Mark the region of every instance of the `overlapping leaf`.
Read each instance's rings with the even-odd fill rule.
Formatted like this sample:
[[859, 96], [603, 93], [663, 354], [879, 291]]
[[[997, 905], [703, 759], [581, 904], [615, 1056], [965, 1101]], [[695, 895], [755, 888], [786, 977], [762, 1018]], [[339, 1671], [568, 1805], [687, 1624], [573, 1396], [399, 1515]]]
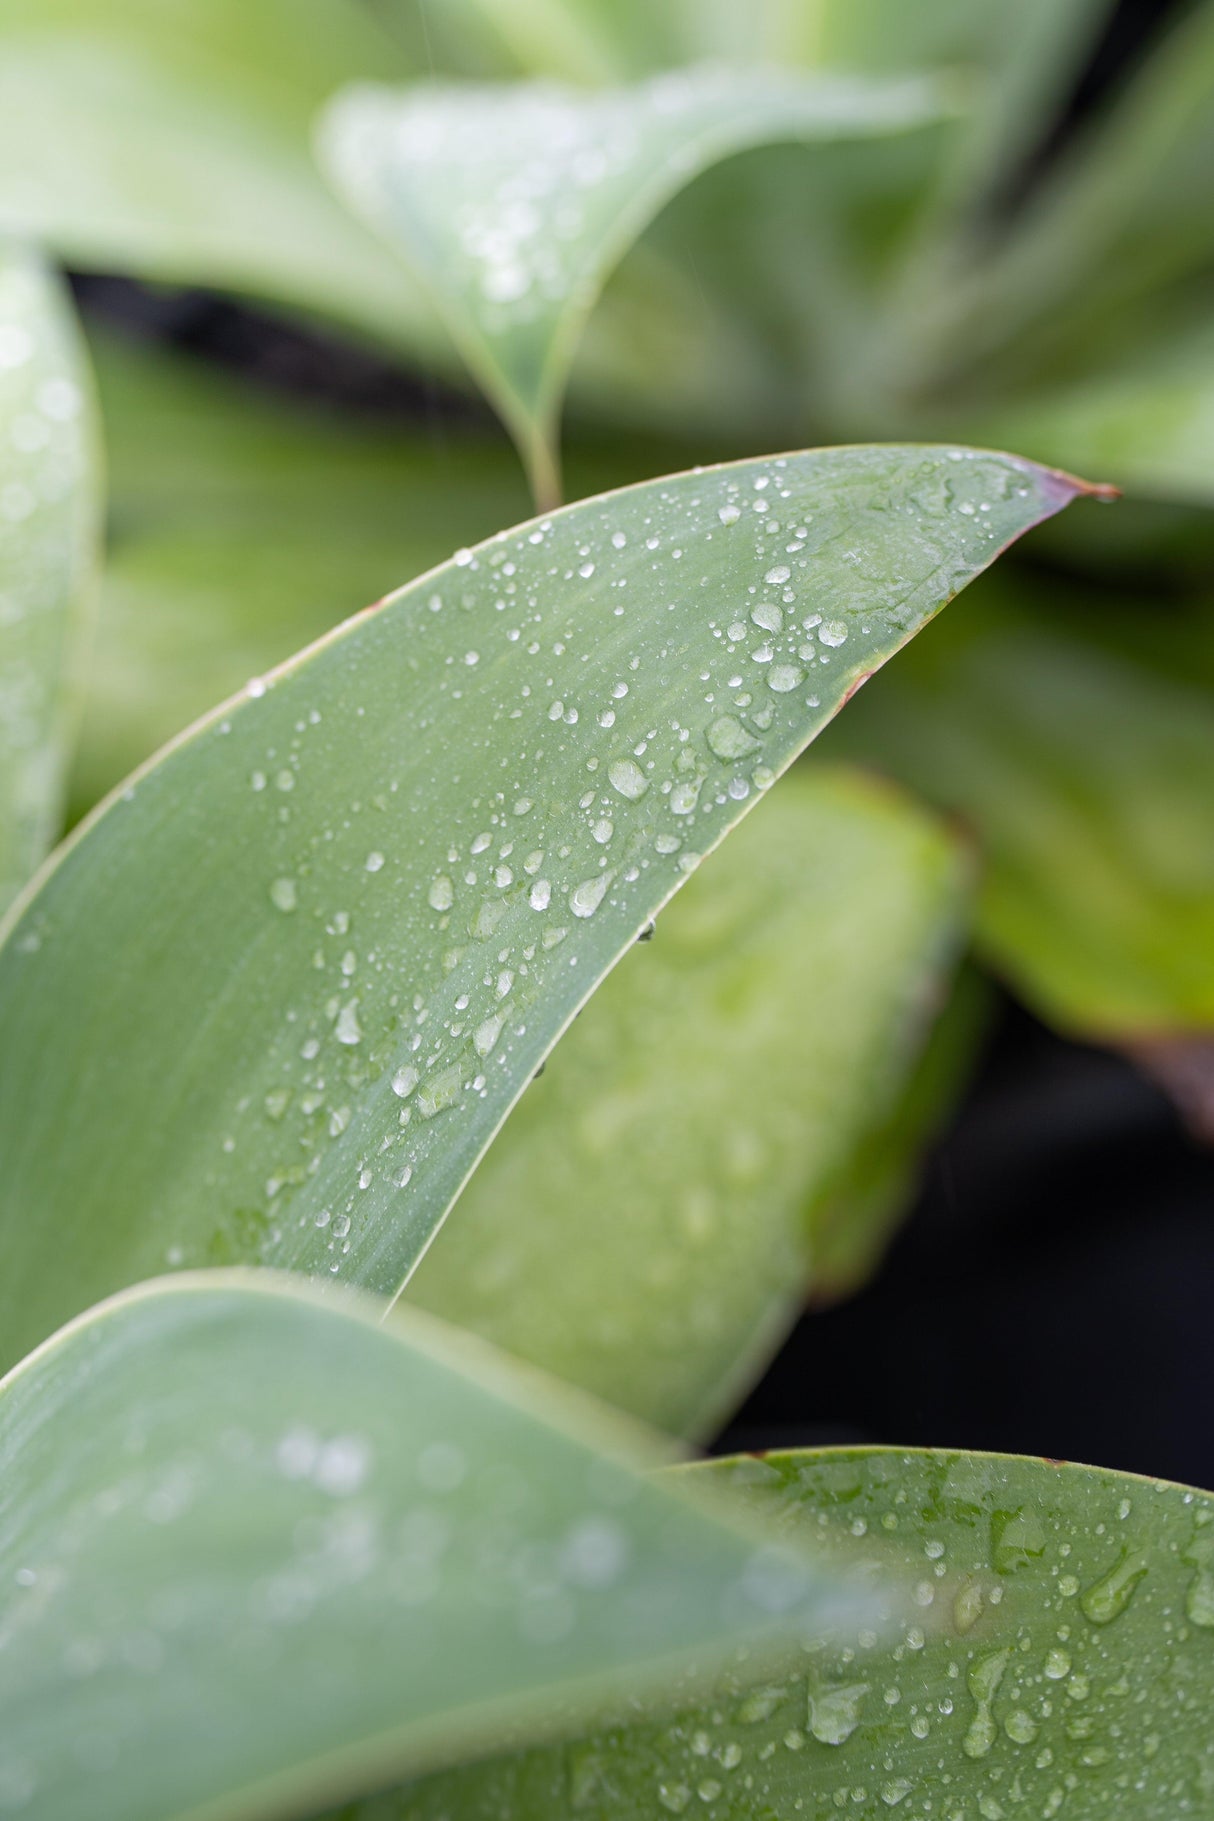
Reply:
[[60, 832], [73, 684], [79, 684], [79, 637], [96, 551], [100, 482], [90, 386], [69, 305], [58, 284], [34, 257], [0, 246], [0, 907], [6, 907]]
[[[654, 941], [638, 945], [590, 1003], [492, 1146], [408, 1288], [407, 1298], [672, 1432], [705, 1433], [720, 1420], [766, 1362], [818, 1278], [819, 1250], [828, 1238], [835, 1259], [849, 1250], [850, 1184], [902, 1099], [961, 919], [964, 867], [946, 832], [896, 796], [846, 772], [792, 774], [663, 913]], [[888, 1168], [907, 1167], [905, 1138]]]
[[693, 1502], [679, 1484], [641, 1476], [642, 1440], [605, 1427], [598, 1413], [417, 1315], [386, 1330], [374, 1305], [326, 1300], [268, 1277], [226, 1272], [142, 1287], [85, 1316], [26, 1361], [0, 1388], [0, 1802], [36, 1821], [165, 1821], [171, 1816], [284, 1816], [474, 1749], [569, 1726], [605, 1681], [648, 1687], [693, 1653], [703, 1662], [782, 1623], [809, 1621], [857, 1596], [731, 1523], [731, 1507]]
[[[679, 476], [587, 502], [465, 552], [246, 692], [145, 771], [62, 854], [8, 926], [0, 958], [0, 1123], [4, 1346], [14, 1354], [104, 1292], [179, 1263], [256, 1261], [397, 1291], [514, 1100], [581, 1003], [679, 884], [859, 685], [1009, 541], [1074, 498], [1079, 484], [1008, 457], [921, 445], [814, 452]], [[45, 1270], [47, 1223], [55, 1234], [56, 1270]]]
[[978, 929], [988, 954], [1034, 1007], [1066, 1029], [1113, 1040], [1208, 1030], [1214, 1013], [1214, 812], [1208, 781], [1214, 773], [1214, 665], [1202, 622], [1147, 599], [1136, 607], [1045, 597], [1052, 612], [1034, 611], [1022, 590], [994, 577], [964, 621], [922, 645], [860, 705], [834, 741], [837, 749], [878, 759], [937, 804], [965, 818], [979, 840], [986, 866]]
[[344, 1811], [349, 1821], [495, 1821], [509, 1813], [540, 1821], [577, 1812], [592, 1821], [663, 1821], [670, 1813], [702, 1814], [715, 1821], [796, 1821], [810, 1813], [976, 1816], [992, 1821], [1019, 1813], [1091, 1821], [1114, 1813], [1139, 1821], [1208, 1808], [1214, 1756], [1208, 1718], [1214, 1695], [1214, 1497], [1175, 1485], [1088, 1468], [1005, 1456], [838, 1450], [728, 1462], [695, 1471], [746, 1490], [755, 1510], [790, 1538], [801, 1534], [874, 1575], [915, 1577], [914, 1602], [891, 1633], [875, 1628], [860, 1640], [821, 1640], [766, 1681], [735, 1675], [723, 1679], [713, 1700], [646, 1724], [631, 1715], [579, 1742], [441, 1776]]
[[707, 167], [747, 147], [784, 139], [825, 140], [901, 131], [939, 117], [942, 96], [932, 85], [910, 78], [879, 82], [721, 67], [681, 70], [629, 89], [580, 92], [549, 85], [353, 88], [330, 105], [317, 132], [321, 160], [351, 207], [399, 247], [429, 286], [466, 361], [510, 428], [524, 457], [539, 501], [551, 505], [559, 490], [558, 416], [577, 342], [607, 274], [667, 200]]

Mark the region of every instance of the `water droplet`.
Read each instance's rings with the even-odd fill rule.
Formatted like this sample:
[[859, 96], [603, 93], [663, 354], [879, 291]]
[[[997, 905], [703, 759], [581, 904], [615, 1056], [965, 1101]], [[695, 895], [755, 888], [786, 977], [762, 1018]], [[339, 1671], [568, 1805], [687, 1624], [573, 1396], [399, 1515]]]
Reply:
[[614, 872], [605, 872], [578, 884], [569, 895], [569, 904], [574, 915], [582, 919], [592, 917], [599, 907], [614, 876]]
[[402, 1099], [407, 1098], [415, 1089], [419, 1080], [419, 1071], [414, 1067], [407, 1065], [401, 1067], [393, 1074], [391, 1082], [393, 1092]]
[[741, 515], [739, 507], [733, 504], [725, 504], [718, 509], [718, 517], [721, 523], [727, 525], [737, 522]]
[[763, 602], [754, 608], [750, 616], [753, 623], [766, 631], [776, 634], [782, 631], [784, 622], [782, 610], [773, 603]]
[[1071, 1667], [1071, 1658], [1065, 1650], [1055, 1647], [1048, 1652], [1043, 1666], [1044, 1674], [1048, 1679], [1058, 1681], [1063, 1679], [1069, 1674]]
[[1192, 1623], [1203, 1628], [1214, 1627], [1214, 1536], [1204, 1535], [1197, 1538], [1190, 1546], [1182, 1559], [1199, 1570], [1186, 1592], [1186, 1615]]
[[1025, 1507], [1013, 1512], [996, 1512], [992, 1518], [992, 1561], [999, 1574], [1009, 1574], [1024, 1566], [1030, 1560], [1041, 1556], [1045, 1549], [1047, 1540], [1041, 1520], [1031, 1507]]
[[1037, 1737], [1038, 1725], [1024, 1709], [1016, 1709], [1004, 1721], [1004, 1729], [1007, 1735], [1015, 1744], [1030, 1744]]
[[781, 584], [789, 580], [791, 572], [786, 565], [777, 565], [767, 571], [764, 579], [767, 584]]
[[428, 891], [428, 901], [432, 909], [441, 912], [449, 910], [453, 906], [455, 896], [453, 882], [448, 876], [440, 875], [433, 880]]
[[478, 1027], [474, 1035], [473, 1041], [477, 1054], [483, 1058], [491, 1053], [499, 1039], [504, 1022], [504, 1015], [494, 1015], [484, 1020]]
[[1012, 1653], [1010, 1646], [978, 1658], [971, 1666], [967, 1675], [967, 1687], [976, 1704], [977, 1710], [963, 1741], [963, 1749], [967, 1756], [975, 1759], [986, 1755], [994, 1743], [996, 1732], [991, 1706]]
[[357, 1016], [358, 999], [354, 998], [340, 1008], [334, 1031], [338, 1041], [345, 1045], [356, 1045], [361, 1042], [363, 1034]]
[[787, 693], [799, 687], [805, 677], [805, 671], [801, 666], [793, 664], [775, 664], [767, 674], [766, 680], [768, 688], [777, 693]]
[[1107, 1624], [1116, 1619], [1127, 1607], [1139, 1582], [1148, 1571], [1149, 1559], [1143, 1551], [1127, 1551], [1109, 1574], [1082, 1594], [1080, 1598], [1081, 1609], [1090, 1621], [1097, 1624]]
[[726, 760], [734, 760], [759, 749], [760, 742], [753, 737], [735, 717], [726, 714], [712, 722], [707, 731], [706, 737], [709, 747], [717, 757]]
[[837, 648], [845, 643], [849, 630], [845, 622], [837, 620], [823, 622], [818, 631], [818, 637], [820, 641], [828, 646]]
[[295, 883], [290, 877], [282, 877], [275, 880], [270, 888], [270, 897], [276, 908], [287, 913], [294, 911], [297, 905], [297, 892]]
[[821, 1743], [833, 1746], [841, 1745], [851, 1736], [860, 1722], [863, 1699], [869, 1691], [869, 1683], [857, 1683], [843, 1686], [814, 1688], [810, 1693], [808, 1727], [812, 1736]]
[[632, 801], [638, 800], [648, 790], [648, 781], [639, 765], [630, 759], [620, 759], [612, 762], [608, 768], [608, 777], [612, 786], [619, 794]]
[[377, 850], [373, 850], [366, 856], [365, 870], [370, 873], [375, 873], [382, 869], [385, 863], [385, 857], [383, 853]]

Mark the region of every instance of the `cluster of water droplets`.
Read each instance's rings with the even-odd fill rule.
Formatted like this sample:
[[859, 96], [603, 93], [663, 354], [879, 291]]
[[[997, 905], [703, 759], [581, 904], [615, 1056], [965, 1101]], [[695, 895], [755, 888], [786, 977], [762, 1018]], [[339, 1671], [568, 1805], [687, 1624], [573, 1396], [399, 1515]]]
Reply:
[[[1214, 1691], [1214, 1612], [1209, 1603], [1214, 1501], [1178, 1487], [1073, 1471], [1052, 1488], [1047, 1464], [1009, 1465], [977, 1457], [876, 1454], [820, 1458], [791, 1456], [724, 1469], [765, 1520], [799, 1533], [871, 1584], [899, 1590], [868, 1629], [811, 1636], [772, 1673], [760, 1676], [744, 1661], [722, 1679], [714, 1699], [682, 1706], [645, 1725], [622, 1723], [563, 1752], [568, 1809], [584, 1816], [688, 1814], [720, 1821], [797, 1821], [807, 1815], [917, 1815], [936, 1821], [979, 1821], [1205, 1814], [1214, 1790], [1214, 1747], [1207, 1722]], [[450, 1782], [437, 1778], [417, 1817], [428, 1821], [452, 1795]]]
[[636, 219], [638, 191], [651, 198], [652, 208], [707, 164], [746, 145], [788, 136], [825, 137], [863, 125], [899, 126], [921, 115], [928, 99], [921, 85], [901, 82], [877, 85], [770, 70], [706, 66], [665, 73], [628, 89], [574, 90], [546, 82], [497, 87], [430, 85], [402, 96], [388, 89], [357, 88], [338, 98], [321, 135], [326, 154], [353, 200], [435, 266], [445, 288], [457, 288], [490, 334], [503, 334], [540, 316], [551, 322], [565, 303], [581, 303], [603, 264], [616, 255], [620, 223]]

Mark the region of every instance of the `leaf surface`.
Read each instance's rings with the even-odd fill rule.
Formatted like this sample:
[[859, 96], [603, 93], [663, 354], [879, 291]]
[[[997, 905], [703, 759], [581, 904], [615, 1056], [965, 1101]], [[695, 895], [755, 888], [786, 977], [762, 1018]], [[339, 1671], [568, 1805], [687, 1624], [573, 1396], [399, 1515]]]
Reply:
[[588, 93], [550, 84], [416, 87], [406, 92], [360, 85], [337, 97], [322, 116], [317, 135], [321, 162], [353, 210], [397, 245], [430, 288], [464, 358], [518, 441], [539, 502], [550, 505], [559, 492], [558, 414], [578, 340], [609, 271], [668, 200], [709, 166], [750, 146], [784, 139], [825, 140], [897, 132], [939, 117], [942, 97], [934, 86], [914, 77], [869, 83], [859, 79], [705, 67], [670, 73], [631, 88]]
[[733, 1507], [637, 1472], [647, 1462], [642, 1438], [614, 1431], [599, 1413], [418, 1315], [385, 1329], [375, 1306], [237, 1272], [142, 1286], [80, 1319], [25, 1361], [0, 1389], [3, 1522], [0, 1531], [0, 1793], [32, 1821], [163, 1821], [171, 1817], [284, 1816], [505, 1739], [542, 1735], [582, 1714], [605, 1680], [647, 1686], [695, 1653], [719, 1660], [732, 1645], [856, 1596], [731, 1522]]
[[1014, 537], [1073, 498], [1080, 484], [1008, 457], [947, 448], [889, 446], [813, 452], [668, 478], [589, 501], [464, 552], [246, 691], [144, 771], [68, 844], [8, 925], [0, 953], [0, 1125], [4, 1343], [15, 1354], [102, 1294], [175, 1265], [250, 1261], [349, 1280], [391, 1295], [402, 1285], [505, 1114], [579, 1006], [685, 878], [861, 683]]
[[344, 1821], [497, 1821], [505, 1814], [541, 1821], [575, 1812], [593, 1821], [663, 1821], [671, 1813], [702, 1814], [715, 1821], [793, 1821], [817, 1813], [974, 1816], [990, 1821], [1019, 1813], [1091, 1821], [1114, 1814], [1138, 1821], [1207, 1809], [1214, 1762], [1208, 1717], [1214, 1698], [1214, 1497], [1161, 1481], [1020, 1457], [839, 1449], [725, 1462], [690, 1471], [744, 1489], [757, 1517], [896, 1584], [913, 1579], [914, 1596], [887, 1632], [874, 1628], [860, 1642], [824, 1639], [772, 1677], [724, 1677], [714, 1699], [640, 1725], [625, 1718], [580, 1741], [446, 1774], [343, 1811]]
[[73, 663], [96, 556], [100, 485], [91, 389], [70, 305], [58, 284], [35, 257], [0, 246], [0, 910], [6, 907], [60, 833], [64, 780], [69, 748]]
[[[896, 795], [854, 774], [814, 770], [792, 773], [662, 914], [652, 941], [637, 945], [589, 1003], [490, 1148], [409, 1286], [407, 1298], [670, 1432], [706, 1434], [726, 1417], [780, 1342], [818, 1279], [819, 1247], [828, 1228], [836, 1255], [847, 1249], [849, 1217], [837, 1205], [905, 1090], [962, 928], [967, 870], [946, 831]], [[887, 1168], [905, 1170], [914, 1143], [901, 1142]]]

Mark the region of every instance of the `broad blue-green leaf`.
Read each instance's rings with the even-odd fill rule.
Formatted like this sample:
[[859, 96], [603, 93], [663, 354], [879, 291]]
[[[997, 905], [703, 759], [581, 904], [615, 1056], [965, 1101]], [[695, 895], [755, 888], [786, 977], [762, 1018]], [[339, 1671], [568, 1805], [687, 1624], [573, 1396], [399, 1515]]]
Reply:
[[397, 1291], [525, 1083], [590, 992], [690, 872], [870, 674], [1015, 536], [1072, 500], [1081, 484], [1009, 457], [951, 448], [889, 446], [812, 452], [677, 476], [585, 502], [467, 550], [249, 689], [169, 750], [79, 832], [6, 925], [0, 953], [0, 1290], [5, 1347], [14, 1354], [100, 1294], [179, 1263], [255, 1261]]
[[790, 1539], [803, 1536], [870, 1571], [914, 1576], [917, 1605], [895, 1633], [824, 1643], [765, 1679], [728, 1674], [712, 1699], [647, 1723], [621, 1709], [615, 1723], [576, 1744], [534, 1751], [438, 1777], [343, 1811], [343, 1821], [500, 1821], [504, 1815], [543, 1821], [576, 1813], [592, 1821], [664, 1821], [671, 1812], [732, 1821], [796, 1821], [839, 1813], [997, 1821], [1019, 1815], [1080, 1821], [1208, 1814], [1214, 1775], [1214, 1497], [1166, 1482], [1021, 1457], [876, 1450], [829, 1450], [720, 1463], [693, 1472], [745, 1491], [755, 1512]]
[[[719, 1424], [759, 1373], [819, 1280], [819, 1247], [828, 1232], [836, 1254], [846, 1251], [851, 1179], [901, 1102], [961, 928], [966, 868], [945, 830], [894, 794], [855, 774], [814, 770], [791, 774], [663, 913], [653, 941], [637, 945], [583, 1012], [495, 1141], [409, 1286], [407, 1298], [672, 1432], [706, 1434]], [[907, 1167], [907, 1144], [895, 1144], [890, 1169]]]
[[396, 585], [528, 511], [526, 490], [509, 447], [473, 428], [434, 438], [423, 430], [367, 425], [256, 392], [213, 365], [130, 347], [110, 335], [91, 336], [106, 440], [110, 498], [110, 546], [72, 788], [73, 807], [79, 815], [162, 744], [215, 704]]
[[425, 304], [399, 266], [334, 200], [314, 168], [307, 135], [311, 112], [342, 82], [360, 78], [401, 79], [412, 67], [356, 0], [111, 0], [0, 0], [0, 227], [39, 240], [76, 267], [228, 287], [337, 317], [382, 337], [434, 346], [435, 332]]
[[940, 116], [939, 89], [913, 77], [884, 82], [713, 67], [676, 71], [629, 89], [578, 92], [553, 85], [415, 87], [408, 92], [362, 86], [338, 96], [317, 127], [321, 161], [352, 208], [394, 244], [429, 287], [467, 364], [503, 417], [520, 447], [539, 502], [550, 505], [559, 491], [558, 424], [561, 403], [579, 337], [608, 273], [665, 203], [703, 170], [746, 147], [785, 139], [826, 140], [902, 131]]
[[1039, 1013], [1069, 1031], [1118, 1041], [1208, 1030], [1214, 1015], [1214, 657], [1207, 621], [1146, 598], [1136, 607], [1114, 607], [1106, 596], [1052, 597], [1037, 584], [1031, 604], [1024, 587], [994, 578], [962, 622], [923, 642], [832, 736], [834, 750], [874, 759], [972, 827], [986, 861], [977, 928], [986, 954]]
[[60, 833], [64, 784], [81, 619], [96, 554], [99, 476], [90, 387], [70, 307], [58, 284], [34, 257], [0, 246], [0, 907], [6, 907]]
[[648, 1462], [643, 1438], [611, 1431], [598, 1411], [417, 1315], [385, 1328], [377, 1304], [327, 1299], [264, 1274], [218, 1273], [143, 1286], [88, 1314], [27, 1359], [0, 1387], [0, 1803], [34, 1821], [170, 1821], [170, 1817], [287, 1816], [479, 1749], [570, 1726], [606, 1684], [645, 1691], [693, 1654], [710, 1661], [745, 1639], [855, 1603], [855, 1594], [731, 1522], [733, 1506], [688, 1498], [690, 1487], [637, 1474]]

